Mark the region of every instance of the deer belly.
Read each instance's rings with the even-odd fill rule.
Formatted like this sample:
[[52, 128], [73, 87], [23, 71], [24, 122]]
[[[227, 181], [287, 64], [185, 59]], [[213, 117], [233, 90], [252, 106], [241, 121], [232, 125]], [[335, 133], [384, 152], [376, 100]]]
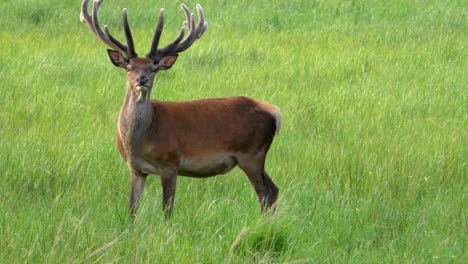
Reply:
[[237, 164], [237, 160], [231, 156], [225, 156], [227, 157], [208, 159], [196, 160], [188, 158], [183, 160], [179, 169], [179, 175], [185, 176], [198, 177], [208, 177], [226, 173], [233, 169]]

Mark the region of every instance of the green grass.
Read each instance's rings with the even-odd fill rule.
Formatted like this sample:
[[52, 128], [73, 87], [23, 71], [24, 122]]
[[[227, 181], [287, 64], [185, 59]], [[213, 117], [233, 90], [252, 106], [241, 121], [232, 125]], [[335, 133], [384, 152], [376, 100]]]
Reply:
[[[252, 96], [278, 105], [283, 113], [284, 127], [272, 146], [267, 164], [269, 173], [280, 188], [280, 201], [276, 215], [261, 216], [253, 189], [239, 169], [227, 175], [203, 180], [179, 177], [175, 213], [169, 222], [162, 220], [160, 180], [154, 176], [148, 180], [139, 214], [133, 223], [127, 218], [127, 205], [130, 183], [128, 171], [115, 146], [117, 115], [125, 93], [125, 74], [110, 63], [105, 48], [79, 20], [80, 1], [3, 0], [0, 5], [3, 12], [0, 21], [0, 172], [0, 263], [95, 263], [375, 263], [466, 263], [468, 227], [467, 180], [468, 77], [468, 8], [464, 1], [322, 1], [318, 0], [268, 1], [201, 1], [210, 24], [206, 35], [180, 57], [172, 70], [159, 74], [153, 97], [165, 100], [180, 100], [237, 95]], [[162, 41], [166, 43], [177, 35], [183, 15], [175, 1], [119, 1], [104, 2], [100, 15], [115, 34], [122, 38], [121, 9], [128, 6], [138, 53], [147, 54], [160, 7], [167, 8], [167, 25]], [[193, 9], [197, 1], [185, 1]]]

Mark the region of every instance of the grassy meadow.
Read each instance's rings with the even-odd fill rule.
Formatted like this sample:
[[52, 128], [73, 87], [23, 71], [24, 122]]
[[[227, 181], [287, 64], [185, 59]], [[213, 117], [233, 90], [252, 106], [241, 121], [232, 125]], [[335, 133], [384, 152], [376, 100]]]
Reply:
[[[128, 218], [129, 173], [115, 146], [117, 116], [125, 94], [125, 73], [110, 63], [106, 48], [79, 19], [81, 0], [1, 0], [0, 29], [0, 263], [464, 263], [468, 261], [467, 139], [468, 122], [468, 7], [463, 0], [431, 1], [414, 0], [376, 1], [302, 0], [280, 1], [272, 0], [240, 1], [212, 0], [184, 1], [192, 10], [198, 2], [204, 7], [209, 25], [208, 32], [180, 57], [172, 69], [157, 76], [153, 98], [176, 101], [237, 95], [246, 95], [270, 102], [281, 107], [284, 127], [273, 143], [267, 162], [267, 170], [281, 190], [276, 214], [261, 215], [254, 191], [246, 177], [238, 168], [227, 175], [207, 179], [179, 178], [173, 218], [165, 222], [161, 210], [161, 189], [158, 176], [148, 179], [140, 210], [134, 222]], [[148, 53], [160, 7], [166, 7], [166, 27], [161, 41], [166, 44], [177, 36], [184, 16], [179, 1], [106, 0], [101, 9], [101, 22], [123, 41], [121, 10], [126, 6], [139, 55]]]

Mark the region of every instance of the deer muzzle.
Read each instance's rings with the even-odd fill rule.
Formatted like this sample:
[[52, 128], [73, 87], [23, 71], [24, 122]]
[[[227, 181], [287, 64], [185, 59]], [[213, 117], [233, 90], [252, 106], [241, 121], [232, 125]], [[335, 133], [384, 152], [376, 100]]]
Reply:
[[139, 94], [138, 95], [137, 102], [140, 102], [142, 99], [146, 98], [149, 93], [149, 87], [145, 86], [136, 86], [136, 90]]
[[136, 89], [138, 92], [143, 93], [148, 93], [149, 88], [145, 86], [137, 86]]

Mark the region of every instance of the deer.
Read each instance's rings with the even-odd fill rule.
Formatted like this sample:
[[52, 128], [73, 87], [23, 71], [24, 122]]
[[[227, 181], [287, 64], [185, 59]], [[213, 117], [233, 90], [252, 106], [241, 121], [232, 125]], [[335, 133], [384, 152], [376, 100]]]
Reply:
[[[131, 178], [131, 189], [129, 202], [130, 216], [135, 216], [148, 174], [159, 175], [162, 187], [163, 211], [166, 218], [170, 217], [173, 211], [178, 176], [204, 178], [229, 173], [236, 165], [246, 174], [257, 195], [262, 213], [275, 207], [279, 190], [265, 170], [266, 156], [275, 136], [281, 130], [282, 116], [279, 108], [273, 105], [253, 98], [241, 96], [221, 98], [211, 98], [180, 102], [152, 100], [151, 95], [156, 74], [169, 69], [174, 65], [180, 53], [186, 50], [205, 33], [208, 25], [202, 5], [196, 4], [199, 20], [196, 24], [195, 16], [185, 4], [180, 5], [186, 17], [181, 30], [176, 39], [164, 47], [158, 47], [164, 25], [165, 11], [161, 9], [149, 53], [144, 57], [139, 57], [135, 50], [133, 38], [128, 21], [127, 9], [123, 8], [123, 27], [126, 41], [126, 45], [113, 36], [106, 25], [102, 28], [99, 21], [98, 11], [104, 0], [94, 0], [91, 15], [88, 10], [89, 0], [83, 0], [80, 18], [100, 40], [110, 47], [107, 51], [111, 62], [117, 67], [124, 69], [127, 75], [126, 94], [118, 116], [117, 135], [117, 147], [130, 172]], [[189, 32], [185, 37], [185, 27]]]

